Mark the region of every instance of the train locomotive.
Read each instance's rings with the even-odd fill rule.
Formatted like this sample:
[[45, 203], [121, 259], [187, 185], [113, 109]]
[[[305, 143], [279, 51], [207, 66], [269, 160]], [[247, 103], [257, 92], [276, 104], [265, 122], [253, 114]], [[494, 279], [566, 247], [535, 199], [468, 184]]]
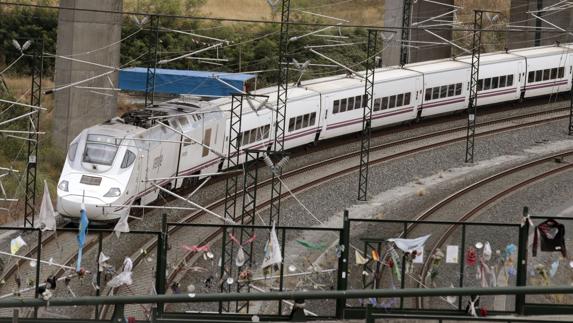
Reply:
[[[156, 185], [171, 190], [190, 184], [193, 180], [224, 169], [223, 158], [228, 155], [229, 125], [231, 98], [226, 97], [208, 101], [176, 99], [151, 107], [126, 113], [122, 116], [84, 130], [71, 142], [57, 188], [57, 211], [65, 217], [76, 218], [80, 217], [80, 205], [84, 202], [90, 221], [114, 221], [129, 212], [132, 205], [146, 205], [157, 199], [161, 191]], [[373, 102], [372, 127], [381, 127], [464, 110], [468, 105], [471, 56], [453, 58], [376, 69]], [[364, 95], [364, 79], [355, 75], [339, 75], [305, 81], [289, 89], [285, 133], [285, 150], [322, 140], [361, 131], [363, 108], [366, 103]], [[478, 106], [510, 102], [530, 97], [556, 94], [571, 90], [573, 62], [572, 44], [558, 44], [553, 46], [535, 47], [481, 55], [477, 102]], [[266, 149], [273, 143], [276, 86], [257, 90], [253, 94], [269, 96], [266, 102], [250, 101], [243, 105], [240, 149]], [[183, 178], [188, 175], [199, 176]]]

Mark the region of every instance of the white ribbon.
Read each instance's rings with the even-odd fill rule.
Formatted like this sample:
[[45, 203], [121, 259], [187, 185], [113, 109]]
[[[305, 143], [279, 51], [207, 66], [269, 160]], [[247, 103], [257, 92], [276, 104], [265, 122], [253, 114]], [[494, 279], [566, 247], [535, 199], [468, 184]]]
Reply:
[[531, 217], [530, 214], [527, 214], [527, 216], [523, 217], [521, 223], [521, 227], [523, 227], [526, 223], [530, 224], [528, 225], [532, 227], [534, 226], [532, 219], [531, 221]]

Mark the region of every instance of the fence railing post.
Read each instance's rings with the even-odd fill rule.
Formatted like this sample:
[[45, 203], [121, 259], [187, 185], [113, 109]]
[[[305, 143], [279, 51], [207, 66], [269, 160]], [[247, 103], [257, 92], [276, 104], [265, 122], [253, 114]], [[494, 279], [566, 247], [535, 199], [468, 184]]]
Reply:
[[[167, 234], [168, 230], [167, 221], [167, 214], [163, 214], [162, 217], [161, 227], [161, 231], [158, 235], [157, 249], [156, 290], [158, 295], [162, 295], [165, 294], [166, 277], [167, 249]], [[157, 303], [157, 315], [160, 316], [163, 314], [164, 308], [164, 303]]]
[[[529, 210], [527, 206], [523, 208], [523, 214], [522, 223], [519, 230], [519, 240], [517, 265], [516, 282], [516, 286], [527, 286], [527, 262], [529, 227], [530, 227]], [[520, 315], [525, 315], [525, 302], [526, 296], [523, 294], [519, 295], [516, 295], [515, 308], [516, 313]]]
[[[346, 290], [347, 288], [348, 267], [350, 243], [349, 244], [350, 236], [350, 225], [349, 214], [348, 210], [344, 210], [343, 219], [343, 228], [340, 237], [339, 241], [340, 245], [344, 246], [341, 256], [338, 263], [338, 269], [337, 290]], [[336, 316], [338, 319], [342, 319], [344, 314], [344, 310], [346, 305], [346, 298], [336, 299]]]
[[[35, 298], [37, 298], [42, 295], [39, 295], [40, 276], [41, 264], [42, 242], [42, 232], [39, 228], [38, 231], [38, 235], [37, 240], [38, 238], [37, 246], [36, 269], [35, 290]], [[34, 318], [37, 318], [38, 312], [38, 307], [34, 307]]]

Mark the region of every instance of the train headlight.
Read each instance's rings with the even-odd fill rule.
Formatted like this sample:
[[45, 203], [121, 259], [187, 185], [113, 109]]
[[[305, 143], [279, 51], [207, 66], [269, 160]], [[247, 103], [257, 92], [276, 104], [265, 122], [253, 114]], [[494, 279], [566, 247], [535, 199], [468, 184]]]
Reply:
[[68, 192], [68, 186], [69, 182], [65, 180], [62, 180], [58, 185], [58, 189], [59, 189], [63, 191]]
[[121, 190], [118, 188], [112, 188], [103, 196], [106, 197], [119, 197], [121, 194]]

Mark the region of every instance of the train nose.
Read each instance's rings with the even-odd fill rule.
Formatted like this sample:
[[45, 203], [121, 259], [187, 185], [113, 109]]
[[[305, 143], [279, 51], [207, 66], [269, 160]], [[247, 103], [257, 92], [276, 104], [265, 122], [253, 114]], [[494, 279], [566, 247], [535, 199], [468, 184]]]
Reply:
[[57, 208], [59, 213], [69, 217], [76, 218], [80, 218], [80, 214], [82, 199], [85, 206], [87, 215], [90, 219], [99, 220], [107, 220], [108, 218], [104, 213], [104, 208], [97, 206], [105, 204], [101, 199], [89, 196], [66, 195], [68, 196], [59, 196]]

